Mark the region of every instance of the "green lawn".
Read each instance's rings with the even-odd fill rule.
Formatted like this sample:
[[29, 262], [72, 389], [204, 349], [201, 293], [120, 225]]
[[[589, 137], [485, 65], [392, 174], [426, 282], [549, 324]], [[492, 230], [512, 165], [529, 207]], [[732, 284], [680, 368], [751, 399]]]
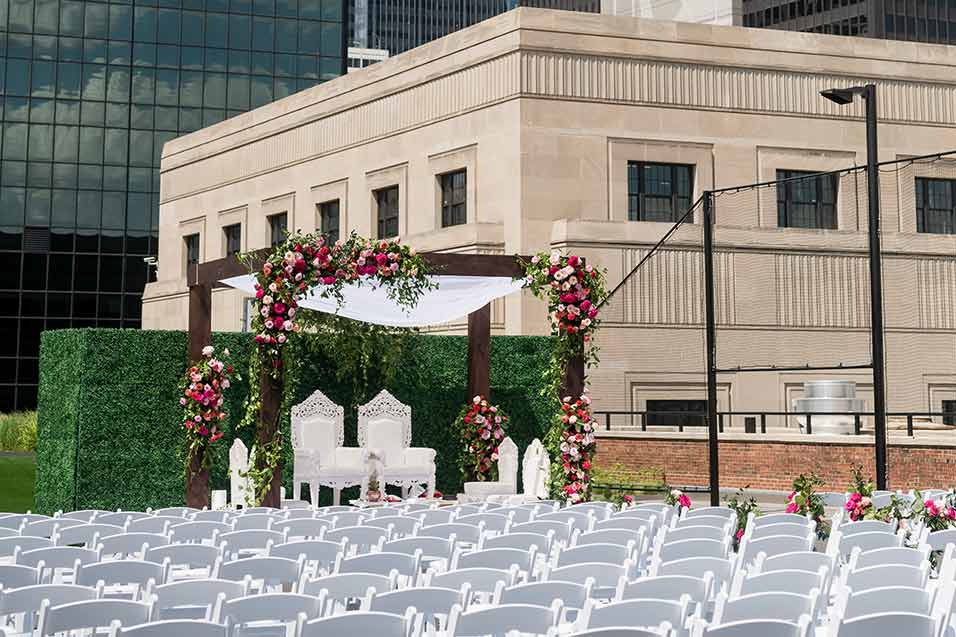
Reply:
[[34, 500], [35, 472], [35, 454], [0, 452], [0, 512], [6, 512], [21, 513], [33, 508]]

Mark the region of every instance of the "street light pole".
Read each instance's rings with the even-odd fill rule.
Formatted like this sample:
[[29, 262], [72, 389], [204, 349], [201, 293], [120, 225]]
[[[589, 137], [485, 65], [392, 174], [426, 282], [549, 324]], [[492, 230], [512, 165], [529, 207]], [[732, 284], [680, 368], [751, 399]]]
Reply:
[[882, 278], [880, 232], [880, 192], [878, 163], [877, 110], [877, 95], [875, 83], [863, 86], [822, 91], [822, 95], [833, 102], [843, 105], [852, 102], [855, 95], [861, 95], [865, 105], [867, 156], [867, 172], [869, 252], [871, 313], [871, 358], [873, 379], [875, 451], [877, 490], [887, 489], [886, 410], [886, 398], [882, 295]]

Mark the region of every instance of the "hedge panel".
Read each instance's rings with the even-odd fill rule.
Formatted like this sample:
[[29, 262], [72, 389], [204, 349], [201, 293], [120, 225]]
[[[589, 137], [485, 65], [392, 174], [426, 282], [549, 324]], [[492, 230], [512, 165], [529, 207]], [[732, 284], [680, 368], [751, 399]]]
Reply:
[[[46, 512], [76, 508], [135, 509], [182, 504], [184, 495], [181, 434], [179, 430], [178, 381], [186, 366], [187, 334], [170, 331], [80, 329], [45, 332], [41, 340], [36, 510]], [[466, 400], [466, 337], [422, 335], [404, 340], [403, 363], [388, 389], [413, 409], [413, 445], [433, 447], [438, 451], [438, 489], [456, 494], [462, 485], [456, 463], [456, 438], [449, 428]], [[547, 401], [540, 396], [541, 376], [553, 346], [547, 337], [499, 337], [492, 340], [492, 400], [500, 403], [513, 420], [509, 433], [522, 450], [532, 438], [544, 436], [551, 415]], [[296, 386], [287, 387], [286, 406], [295, 404], [319, 388], [346, 409], [346, 445], [356, 445], [356, 406], [370, 399], [384, 384], [384, 370], [367, 369], [367, 390], [356, 393], [354, 379], [338, 379], [317, 337], [306, 335], [307, 354]], [[228, 346], [237, 372], [243, 376], [226, 394], [229, 417], [225, 422], [225, 435], [211, 475], [213, 488], [228, 488], [228, 449], [237, 434], [251, 447], [252, 430], [235, 431], [250, 384], [246, 374], [253, 343], [246, 333], [215, 333], [213, 341], [219, 351]], [[287, 443], [283, 479], [291, 493], [291, 452]], [[282, 425], [288, 442], [289, 417], [286, 409]]]

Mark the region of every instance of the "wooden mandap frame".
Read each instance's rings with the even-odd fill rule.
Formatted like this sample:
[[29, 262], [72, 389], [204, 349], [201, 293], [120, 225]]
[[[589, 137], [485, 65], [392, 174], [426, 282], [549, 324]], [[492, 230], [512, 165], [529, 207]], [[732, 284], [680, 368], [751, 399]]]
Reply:
[[[203, 347], [211, 343], [212, 333], [212, 289], [226, 286], [220, 282], [227, 278], [249, 274], [248, 268], [234, 256], [192, 265], [187, 268], [187, 278], [189, 290], [189, 338], [188, 353], [190, 362], [201, 359]], [[428, 261], [432, 275], [523, 277], [524, 273], [516, 255], [494, 255], [427, 252], [421, 255]], [[467, 331], [468, 343], [467, 382], [468, 396], [490, 395], [491, 303], [469, 314]], [[282, 391], [282, 381], [273, 379], [265, 369], [259, 378], [261, 403], [258, 432], [258, 442], [263, 444], [271, 440], [278, 425]], [[567, 366], [562, 384], [562, 395], [578, 396], [583, 392], [585, 375], [584, 358], [576, 358]], [[280, 507], [281, 464], [276, 468], [269, 493], [263, 502], [263, 506]], [[191, 484], [187, 485], [186, 503], [194, 506], [201, 502], [208, 503], [207, 485]], [[257, 271], [272, 253], [271, 247], [253, 252], [250, 264]]]

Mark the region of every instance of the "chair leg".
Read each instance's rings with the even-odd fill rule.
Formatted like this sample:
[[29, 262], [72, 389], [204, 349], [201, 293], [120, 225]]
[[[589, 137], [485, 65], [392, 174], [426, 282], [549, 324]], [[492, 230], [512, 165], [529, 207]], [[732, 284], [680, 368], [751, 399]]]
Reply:
[[292, 500], [298, 500], [301, 495], [301, 490], [303, 482], [294, 480], [293, 483], [293, 491], [291, 497]]
[[434, 497], [435, 489], [435, 484], [436, 480], [434, 475], [432, 475], [427, 483], [426, 490], [426, 498], [431, 499]]
[[341, 494], [341, 489], [337, 487], [333, 487], [333, 505], [337, 506], [340, 504]]
[[311, 503], [313, 508], [317, 507], [319, 506], [320, 486], [319, 482], [309, 482], [309, 494]]

